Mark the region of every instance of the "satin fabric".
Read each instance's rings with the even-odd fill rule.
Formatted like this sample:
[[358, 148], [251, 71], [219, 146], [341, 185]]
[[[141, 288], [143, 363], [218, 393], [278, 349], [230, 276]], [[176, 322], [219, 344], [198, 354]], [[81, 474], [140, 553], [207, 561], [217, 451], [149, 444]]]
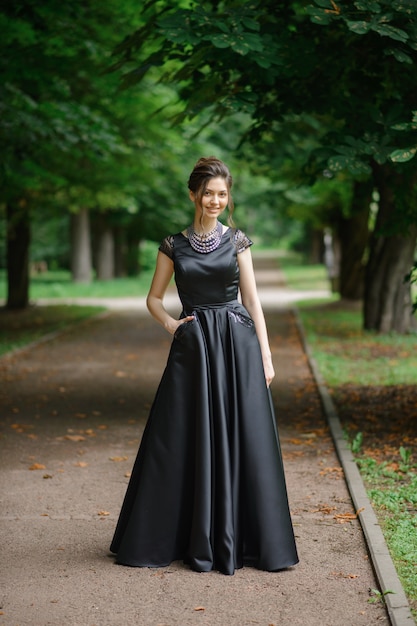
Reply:
[[236, 247], [227, 231], [218, 249], [208, 254], [195, 253], [182, 233], [174, 236], [173, 256], [176, 282], [184, 309], [182, 316], [193, 314], [194, 320], [181, 325], [174, 336], [165, 370], [153, 403], [133, 470], [111, 546], [118, 563], [133, 566], [161, 567], [181, 558], [199, 573], [215, 569], [229, 575], [245, 564], [271, 571], [284, 569], [297, 563], [298, 559], [288, 504], [284, 473], [271, 396], [265, 382], [261, 354], [253, 322], [238, 298], [239, 272]]

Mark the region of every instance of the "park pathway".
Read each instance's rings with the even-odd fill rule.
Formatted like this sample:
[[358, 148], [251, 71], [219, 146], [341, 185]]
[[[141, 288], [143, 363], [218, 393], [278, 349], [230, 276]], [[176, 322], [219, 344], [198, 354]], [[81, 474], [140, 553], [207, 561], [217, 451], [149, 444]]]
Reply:
[[[52, 340], [0, 360], [1, 455], [0, 460], [0, 524], [2, 552], [0, 562], [0, 626], [250, 626], [373, 626], [389, 624], [383, 604], [370, 601], [370, 590], [377, 587], [359, 523], [354, 517], [354, 511], [323, 414], [317, 389], [302, 348], [291, 306], [294, 294], [284, 290], [280, 277], [268, 258], [256, 261], [258, 283], [265, 309], [277, 376], [272, 386], [285, 465], [291, 509], [301, 564], [282, 573], [268, 573], [245, 567], [230, 578], [215, 572], [197, 575], [178, 562], [165, 569], [141, 569], [116, 566], [108, 549], [143, 428], [169, 349], [170, 337], [144, 312], [142, 303], [121, 301], [102, 316], [76, 326]], [[170, 306], [178, 307], [173, 297]]]

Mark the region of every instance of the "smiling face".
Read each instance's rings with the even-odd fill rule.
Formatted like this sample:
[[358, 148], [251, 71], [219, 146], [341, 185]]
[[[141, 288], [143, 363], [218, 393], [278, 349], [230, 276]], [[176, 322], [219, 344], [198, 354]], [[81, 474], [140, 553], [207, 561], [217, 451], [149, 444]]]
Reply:
[[195, 203], [196, 211], [196, 217], [200, 220], [206, 218], [210, 220], [214, 220], [218, 218], [227, 206], [229, 197], [228, 185], [225, 179], [221, 177], [210, 178], [206, 186], [202, 191], [201, 195], [190, 191], [190, 199]]

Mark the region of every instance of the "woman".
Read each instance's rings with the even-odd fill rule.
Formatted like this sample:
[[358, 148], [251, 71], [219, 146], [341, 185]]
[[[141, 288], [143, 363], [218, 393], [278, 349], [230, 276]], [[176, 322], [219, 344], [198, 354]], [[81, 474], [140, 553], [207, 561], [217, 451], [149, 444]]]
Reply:
[[[195, 207], [194, 222], [184, 231], [166, 238], [160, 246], [153, 280], [147, 300], [150, 313], [173, 337], [168, 361], [153, 404], [133, 470], [111, 547], [118, 563], [134, 566], [160, 567], [182, 558], [194, 571], [205, 572], [214, 569], [229, 575], [245, 564], [271, 571], [284, 569], [298, 562], [287, 498], [284, 474], [269, 387], [274, 374], [265, 321], [257, 293], [250, 250], [252, 242], [242, 231], [221, 225], [218, 219], [228, 206], [230, 224], [233, 205], [231, 194], [232, 179], [226, 164], [213, 157], [198, 160], [189, 179], [189, 196]], [[163, 306], [163, 298], [174, 272], [183, 310], [180, 320], [174, 319]]]

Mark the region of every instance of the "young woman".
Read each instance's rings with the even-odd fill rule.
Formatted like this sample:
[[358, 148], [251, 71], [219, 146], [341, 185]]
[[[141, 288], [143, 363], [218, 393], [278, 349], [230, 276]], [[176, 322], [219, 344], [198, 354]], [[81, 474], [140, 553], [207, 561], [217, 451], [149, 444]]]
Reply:
[[[159, 249], [155, 273], [147, 300], [150, 313], [173, 337], [167, 364], [152, 407], [132, 473], [111, 547], [117, 563], [142, 567], [162, 567], [180, 559], [200, 573], [215, 569], [229, 576], [244, 565], [270, 571], [285, 569], [297, 563], [298, 559], [288, 504], [284, 473], [269, 386], [274, 374], [265, 321], [257, 293], [250, 249], [252, 242], [242, 231], [222, 225], [218, 218], [228, 208], [230, 225], [233, 206], [231, 194], [232, 178], [226, 165], [214, 157], [199, 159], [188, 181], [190, 199], [196, 205], [193, 223], [186, 230], [165, 238]], [[183, 308], [180, 319], [176, 320], [164, 308], [163, 299], [173, 273]]]

